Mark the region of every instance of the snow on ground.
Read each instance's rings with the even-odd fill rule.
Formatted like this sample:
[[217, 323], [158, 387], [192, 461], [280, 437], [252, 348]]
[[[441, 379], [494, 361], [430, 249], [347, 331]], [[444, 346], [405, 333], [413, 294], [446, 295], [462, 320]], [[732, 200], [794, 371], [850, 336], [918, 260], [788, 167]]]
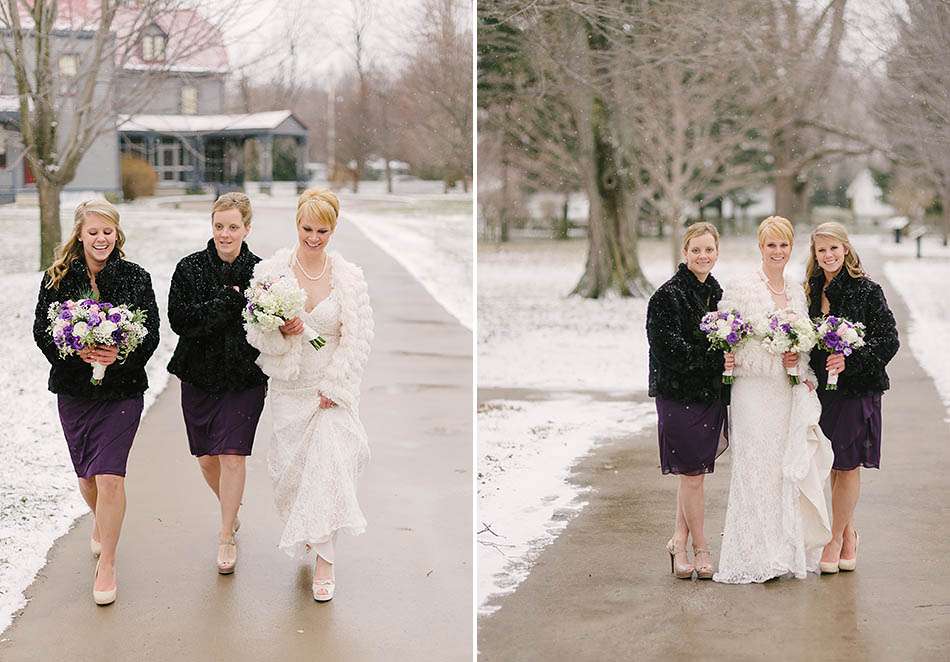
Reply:
[[480, 404], [479, 411], [479, 514], [476, 525], [478, 532], [478, 597], [482, 614], [492, 613], [493, 609], [484, 606], [488, 597], [512, 592], [528, 574], [533, 563], [544, 547], [555, 539], [573, 515], [586, 504], [581, 499], [584, 491], [570, 482], [571, 467], [600, 440], [633, 434], [656, 421], [653, 403], [597, 401], [588, 396], [537, 402], [514, 400], [493, 400]]
[[884, 267], [886, 277], [897, 290], [907, 306], [911, 315], [908, 344], [918, 362], [933, 380], [948, 411], [948, 421], [950, 421], [950, 347], [945, 340], [950, 337], [950, 301], [946, 296], [947, 283], [950, 283], [950, 261], [920, 261], [887, 262]]
[[[478, 383], [482, 402], [478, 415], [479, 530], [487, 523], [500, 538], [485, 530], [478, 535], [478, 594], [481, 613], [491, 613], [485, 605], [489, 597], [513, 591], [528, 574], [534, 560], [583, 506], [581, 488], [569, 482], [572, 466], [593, 448], [597, 440], [633, 434], [656, 421], [652, 400], [647, 399], [648, 348], [645, 333], [646, 299], [587, 300], [568, 296], [582, 274], [586, 257], [586, 241], [529, 240], [500, 245], [481, 243], [478, 256]], [[755, 238], [724, 238], [714, 276], [724, 284], [758, 269], [760, 258]], [[668, 241], [645, 239], [640, 242], [640, 264], [655, 287], [667, 280], [674, 269]], [[802, 282], [807, 245], [800, 241], [787, 268], [789, 284]], [[504, 389], [530, 389], [531, 400], [517, 400]]]
[[[0, 373], [0, 416], [16, 424], [0, 428], [0, 566], [0, 633], [9, 626], [13, 614], [25, 605], [24, 591], [45, 563], [49, 549], [87, 510], [77, 490], [75, 477], [58, 418], [55, 396], [47, 391], [48, 363], [32, 341], [32, 323], [40, 276], [36, 208], [1, 207], [0, 212], [0, 289], [21, 295], [9, 298], [7, 312], [0, 320], [0, 332], [14, 349], [6, 358], [5, 370]], [[352, 219], [368, 236], [402, 263], [450, 312], [471, 328], [472, 251], [471, 196], [440, 193], [440, 185], [413, 182], [396, 186], [397, 196], [387, 197], [378, 184], [357, 196], [343, 195], [344, 205], [353, 209]], [[167, 209], [155, 199], [120, 206], [123, 228], [127, 236], [126, 255], [150, 271], [162, 319], [161, 344], [148, 365], [150, 387], [144, 401], [147, 408], [167, 384], [166, 366], [178, 338], [168, 328], [166, 309], [169, 282], [175, 265], [181, 257], [204, 246], [209, 235], [208, 210], [210, 199], [182, 197], [184, 210]], [[295, 204], [292, 186], [283, 197], [254, 196], [254, 207], [276, 206], [292, 210]], [[62, 224], [64, 237], [72, 227], [72, 210], [83, 195], [71, 195], [62, 202]]]
[[473, 286], [473, 259], [472, 199], [470, 195], [431, 196], [426, 198], [382, 195], [369, 202], [364, 197], [358, 205], [347, 205], [348, 200], [345, 195], [341, 201], [341, 216], [344, 222], [350, 219], [372, 241], [392, 256], [419, 281], [438, 302], [466, 328], [473, 330], [472, 290]]

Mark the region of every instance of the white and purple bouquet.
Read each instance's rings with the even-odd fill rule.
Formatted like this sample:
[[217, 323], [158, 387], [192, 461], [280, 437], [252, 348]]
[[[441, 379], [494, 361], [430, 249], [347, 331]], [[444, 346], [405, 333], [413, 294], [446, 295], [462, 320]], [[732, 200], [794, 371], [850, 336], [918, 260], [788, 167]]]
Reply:
[[[766, 350], [773, 354], [781, 354], [785, 352], [807, 353], [814, 347], [817, 341], [816, 333], [811, 321], [806, 317], [801, 317], [794, 311], [790, 309], [783, 309], [775, 312], [761, 320], [756, 326], [756, 333]], [[798, 365], [786, 369], [791, 384], [796, 385], [800, 383]]]
[[[830, 315], [825, 317], [817, 318], [814, 323], [818, 339], [818, 348], [833, 354], [841, 354], [848, 356], [856, 349], [866, 345], [864, 340], [865, 326], [861, 323], [855, 323], [840, 317]], [[825, 390], [837, 390], [838, 373], [830, 370]]]
[[[744, 320], [739, 312], [735, 310], [709, 312], [703, 316], [699, 327], [710, 342], [710, 350], [714, 349], [732, 352], [742, 341], [751, 336], [752, 332], [752, 325]], [[722, 378], [722, 384], [732, 384], [734, 379], [732, 370], [724, 370]]]
[[[116, 346], [118, 350], [117, 360], [121, 363], [140, 345], [148, 333], [145, 323], [147, 314], [141, 310], [133, 310], [125, 305], [115, 305], [90, 298], [51, 303], [48, 312], [49, 325], [48, 329], [61, 357], [77, 355], [84, 349], [95, 346]], [[94, 361], [91, 383], [98, 386], [103, 379], [107, 366]]]
[[[307, 297], [306, 292], [285, 276], [253, 278], [249, 287], [244, 293], [248, 303], [242, 312], [243, 318], [248, 325], [256, 326], [267, 331], [278, 330], [285, 322], [298, 316], [304, 309]], [[316, 351], [326, 345], [326, 340], [304, 324], [303, 336]]]

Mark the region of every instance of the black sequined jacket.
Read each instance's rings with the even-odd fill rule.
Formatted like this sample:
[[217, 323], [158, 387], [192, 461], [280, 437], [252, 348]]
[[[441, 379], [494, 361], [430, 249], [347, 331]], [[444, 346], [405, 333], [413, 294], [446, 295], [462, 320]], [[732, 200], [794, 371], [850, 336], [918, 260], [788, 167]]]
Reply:
[[722, 350], [710, 350], [709, 342], [699, 328], [702, 317], [708, 312], [715, 311], [722, 296], [722, 288], [710, 274], [702, 284], [684, 264], [680, 264], [676, 273], [654, 293], [648, 304], [646, 328], [649, 345], [649, 396], [659, 396], [681, 402], [713, 402], [721, 398], [721, 382], [724, 360]]
[[84, 260], [78, 259], [72, 262], [67, 273], [56, 288], [48, 289], [49, 276], [44, 274], [40, 288], [35, 314], [33, 333], [35, 342], [51, 364], [48, 387], [54, 393], [95, 400], [120, 400], [130, 398], [143, 393], [148, 387], [145, 365], [159, 344], [159, 314], [149, 274], [141, 267], [120, 257], [115, 249], [101, 271], [95, 276], [100, 300], [116, 305], [123, 304], [145, 311], [147, 334], [141, 344], [121, 363], [117, 361], [107, 367], [104, 378], [99, 385], [91, 385], [92, 366], [77, 356], [61, 358], [49, 332], [48, 310], [51, 303], [85, 298], [91, 291], [90, 277]]
[[245, 390], [267, 382], [267, 377], [254, 362], [260, 353], [247, 342], [241, 315], [246, 302], [243, 293], [248, 287], [255, 266], [260, 260], [243, 242], [239, 254], [233, 263], [227, 263], [218, 256], [213, 240], [209, 240], [206, 249], [187, 256], [180, 260], [173, 275], [169, 292], [168, 316], [171, 327], [180, 337], [167, 369], [184, 381], [209, 393], [219, 393]]
[[[823, 272], [810, 279], [809, 313], [812, 318], [821, 316], [821, 294], [823, 286], [830, 305], [829, 314], [865, 324], [865, 346], [857, 349], [845, 359], [845, 369], [838, 378], [838, 394], [847, 397], [859, 397], [873, 393], [881, 393], [889, 388], [889, 380], [885, 367], [898, 351], [899, 345], [898, 331], [895, 319], [887, 304], [882, 288], [867, 277], [853, 278], [844, 267], [825, 288]], [[826, 362], [828, 353], [816, 347], [810, 354], [810, 363], [823, 389], [827, 382]]]

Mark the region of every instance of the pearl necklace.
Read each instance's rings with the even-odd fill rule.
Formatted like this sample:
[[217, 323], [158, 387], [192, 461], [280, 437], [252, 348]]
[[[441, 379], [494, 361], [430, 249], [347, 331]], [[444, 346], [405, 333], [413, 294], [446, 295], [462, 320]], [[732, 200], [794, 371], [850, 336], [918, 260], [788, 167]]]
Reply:
[[774, 290], [768, 278], [764, 273], [764, 271], [760, 271], [760, 275], [764, 281], [768, 289], [773, 295], [778, 296], [787, 295], [787, 284], [783, 276], [783, 284], [782, 288], [778, 291]]
[[325, 274], [329, 263], [328, 256], [325, 254], [324, 266], [319, 274], [315, 277], [310, 275], [304, 268], [299, 260], [297, 253], [295, 251], [294, 256], [294, 261], [296, 265], [307, 279], [314, 281], [320, 280]]

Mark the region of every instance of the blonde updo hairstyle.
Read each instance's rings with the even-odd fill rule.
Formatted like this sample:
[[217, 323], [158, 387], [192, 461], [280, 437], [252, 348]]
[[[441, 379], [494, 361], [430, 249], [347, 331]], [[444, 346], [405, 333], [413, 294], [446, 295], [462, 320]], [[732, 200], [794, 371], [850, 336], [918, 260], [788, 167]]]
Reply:
[[684, 253], [686, 252], [690, 241], [695, 238], [708, 234], [712, 235], [718, 252], [719, 246], [719, 234], [717, 228], [712, 224], [708, 222], [697, 222], [688, 226], [684, 234], [682, 249]]
[[118, 251], [119, 258], [125, 258], [123, 247], [126, 239], [120, 224], [120, 216], [116, 207], [104, 199], [92, 199], [80, 203], [75, 210], [73, 227], [68, 238], [56, 248], [53, 262], [46, 271], [50, 281], [46, 284], [47, 289], [57, 288], [69, 269], [72, 262], [77, 259], [84, 259], [84, 252], [80, 237], [83, 225], [88, 215], [92, 214], [103, 218], [115, 227], [117, 236], [114, 251]]
[[806, 264], [806, 277], [804, 285], [806, 296], [810, 296], [810, 280], [823, 272], [818, 262], [815, 250], [815, 239], [820, 236], [833, 239], [841, 243], [848, 251], [844, 258], [844, 266], [851, 277], [858, 278], [866, 275], [859, 256], [850, 241], [846, 228], [839, 222], [825, 222], [816, 227], [812, 232], [810, 238], [810, 249]]
[[789, 220], [780, 216], [771, 216], [766, 218], [758, 225], [757, 238], [759, 246], [762, 247], [765, 243], [767, 236], [771, 235], [779, 237], [788, 242], [790, 246], [794, 244], [794, 228]]
[[336, 228], [340, 205], [338, 198], [333, 192], [327, 189], [308, 188], [298, 198], [296, 217], [297, 226], [305, 220], [317, 223], [323, 223], [328, 224], [332, 232]]
[[241, 192], [229, 192], [218, 197], [213, 204], [211, 212], [212, 222], [215, 213], [232, 209], [236, 209], [240, 212], [241, 218], [245, 228], [250, 226], [252, 218], [252, 213], [250, 200], [248, 196]]

